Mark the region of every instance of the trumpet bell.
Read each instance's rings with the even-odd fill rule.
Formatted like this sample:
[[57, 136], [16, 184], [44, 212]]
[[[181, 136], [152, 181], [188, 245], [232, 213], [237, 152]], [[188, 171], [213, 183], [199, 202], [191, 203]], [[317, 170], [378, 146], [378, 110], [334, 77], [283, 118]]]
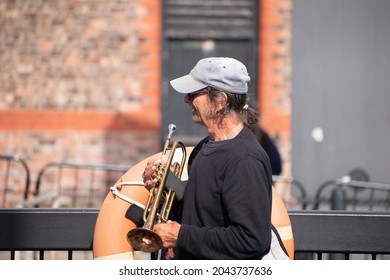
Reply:
[[139, 250], [144, 252], [148, 252], [152, 253], [157, 251], [162, 248], [162, 243], [163, 245], [162, 239], [154, 231], [144, 228], [134, 228], [128, 232], [127, 237], [128, 240], [132, 245], [134, 249]]

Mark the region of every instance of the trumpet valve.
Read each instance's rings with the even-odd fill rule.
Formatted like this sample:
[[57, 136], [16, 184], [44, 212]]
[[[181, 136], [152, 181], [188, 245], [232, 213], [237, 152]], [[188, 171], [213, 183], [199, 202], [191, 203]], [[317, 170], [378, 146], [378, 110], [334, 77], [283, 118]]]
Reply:
[[165, 166], [162, 164], [161, 164], [157, 166], [156, 171], [152, 174], [152, 178], [155, 179], [157, 179], [157, 183], [159, 183], [162, 179], [165, 172]]

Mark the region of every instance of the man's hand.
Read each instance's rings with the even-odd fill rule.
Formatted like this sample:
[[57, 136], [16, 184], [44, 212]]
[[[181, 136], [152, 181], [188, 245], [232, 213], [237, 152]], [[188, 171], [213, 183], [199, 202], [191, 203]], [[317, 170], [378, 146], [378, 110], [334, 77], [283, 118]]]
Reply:
[[156, 224], [153, 229], [162, 239], [164, 248], [172, 248], [177, 246], [177, 240], [179, 232], [181, 226], [180, 224], [176, 222], [168, 221], [169, 222], [165, 223]]
[[166, 160], [165, 156], [160, 157], [162, 158], [156, 159], [152, 159], [147, 162], [147, 165], [142, 175], [145, 188], [150, 191], [151, 189], [155, 187], [159, 180], [158, 181], [157, 175], [159, 167], [166, 164]]

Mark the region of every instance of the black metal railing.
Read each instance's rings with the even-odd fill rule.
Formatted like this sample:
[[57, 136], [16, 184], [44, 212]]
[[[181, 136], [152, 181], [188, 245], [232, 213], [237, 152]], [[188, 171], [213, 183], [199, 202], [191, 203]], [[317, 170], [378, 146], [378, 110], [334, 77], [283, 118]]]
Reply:
[[324, 259], [330, 254], [342, 254], [345, 259], [356, 258], [367, 259], [367, 255], [371, 256], [371, 259], [377, 259], [378, 256], [389, 257], [390, 251], [390, 213], [386, 212], [369, 212], [347, 211], [297, 211], [289, 214], [292, 222], [297, 253], [313, 253], [319, 259]]
[[[286, 205], [287, 209], [292, 210], [306, 210], [308, 205], [307, 197], [307, 193], [305, 188], [301, 182], [295, 178], [291, 176], [285, 176], [273, 175], [272, 177], [274, 185], [277, 189], [283, 200]], [[280, 189], [284, 189], [288, 195], [284, 195]]]
[[1, 197], [0, 202], [0, 208], [10, 207], [14, 207], [17, 202], [27, 199], [29, 194], [30, 178], [30, 171], [26, 161], [18, 156], [14, 155], [0, 155], [0, 193]]
[[[320, 211], [298, 210], [289, 212], [292, 225], [297, 259], [314, 259], [318, 260], [327, 259], [330, 254], [341, 254], [346, 259], [353, 259], [357, 258], [366, 259], [367, 254], [372, 259], [390, 258], [390, 213], [386, 212], [329, 211]], [[84, 258], [92, 259], [92, 249], [94, 228], [99, 211], [98, 209], [52, 209], [30, 208], [28, 209], [0, 209], [0, 259], [16, 259], [21, 257], [20, 252], [35, 251], [34, 258], [44, 259], [52, 257], [48, 252], [56, 251], [65, 253], [67, 259], [73, 259], [78, 252], [85, 252]]]
[[[40, 169], [37, 176], [37, 180], [35, 186], [34, 195], [37, 201], [35, 207], [68, 207], [87, 208], [99, 207], [105, 196], [108, 192], [110, 186], [116, 182], [130, 167], [126, 165], [110, 164], [93, 164], [64, 162], [55, 162], [47, 164]], [[46, 196], [47, 200], [50, 204], [44, 202]]]
[[360, 181], [354, 180], [349, 176], [344, 176], [344, 177], [331, 180], [324, 182], [318, 189], [315, 195], [315, 202], [313, 208], [315, 210], [327, 208], [333, 210], [351, 210], [374, 211], [386, 211], [390, 210], [390, 184], [366, 181]]

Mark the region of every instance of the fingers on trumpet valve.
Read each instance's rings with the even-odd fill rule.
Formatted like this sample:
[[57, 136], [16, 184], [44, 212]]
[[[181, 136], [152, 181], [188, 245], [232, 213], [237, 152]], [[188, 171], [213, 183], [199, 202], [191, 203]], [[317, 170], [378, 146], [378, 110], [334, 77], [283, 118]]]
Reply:
[[149, 190], [157, 185], [161, 179], [165, 171], [165, 166], [167, 161], [165, 156], [161, 156], [163, 157], [156, 159], [152, 159], [148, 161], [144, 171], [142, 175], [142, 177], [145, 187]]

